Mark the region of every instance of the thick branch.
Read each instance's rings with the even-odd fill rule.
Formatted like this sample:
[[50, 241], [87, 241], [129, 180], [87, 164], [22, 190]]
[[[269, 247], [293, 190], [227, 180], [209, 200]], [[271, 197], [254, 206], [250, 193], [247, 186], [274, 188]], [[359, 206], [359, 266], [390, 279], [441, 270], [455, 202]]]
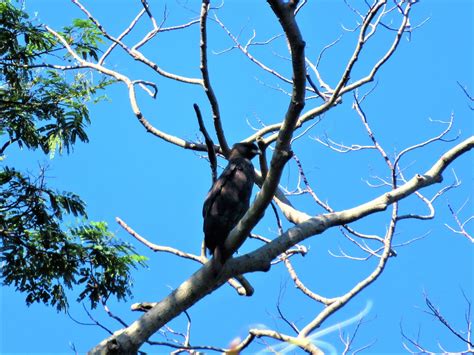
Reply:
[[225, 242], [225, 249], [233, 251], [240, 247], [251, 230], [262, 217], [267, 206], [269, 205], [277, 190], [283, 168], [291, 157], [292, 154], [290, 145], [297, 120], [305, 104], [305, 85], [306, 81], [305, 56], [304, 52], [305, 44], [295, 19], [291, 4], [278, 0], [268, 0], [269, 4], [282, 25], [290, 47], [294, 82], [291, 100], [284, 119], [283, 124], [279, 132], [273, 155], [270, 163], [270, 167], [261, 190], [257, 196], [256, 200], [249, 210], [238, 224], [231, 232]]
[[[306, 73], [305, 68], [304, 42], [294, 18], [293, 10], [290, 5], [281, 1], [269, 0], [270, 5], [280, 21], [289, 42], [292, 56], [294, 83], [292, 98], [286, 114], [285, 119], [278, 138], [268, 174], [256, 201], [227, 239], [225, 247], [228, 250], [236, 250], [243, 242], [251, 230], [263, 215], [264, 211], [271, 201], [278, 185], [282, 171], [286, 163], [291, 156], [290, 143], [295, 124], [304, 106], [305, 84]], [[185, 282], [169, 296], [131, 325], [117, 335], [103, 341], [90, 352], [93, 353], [100, 353], [107, 350], [111, 346], [119, 348], [123, 352], [134, 352], [153, 334], [165, 324], [205, 296], [221, 286], [233, 272], [232, 268], [225, 267], [218, 277], [214, 274], [212, 262], [206, 264]], [[207, 12], [208, 1], [203, 0], [203, 12]], [[206, 17], [202, 13], [201, 18]], [[233, 276], [241, 275], [237, 273]]]
[[357, 207], [346, 210], [313, 217], [288, 230], [280, 236], [251, 253], [227, 261], [219, 276], [214, 275], [211, 263], [205, 265], [162, 301], [158, 302], [156, 306], [127, 328], [103, 341], [91, 350], [91, 354], [104, 352], [111, 346], [119, 346], [120, 350], [126, 352], [135, 351], [155, 332], [182, 312], [218, 288], [228, 279], [234, 276], [250, 272], [268, 270], [272, 260], [292, 246], [311, 236], [322, 233], [331, 227], [350, 223], [371, 214], [385, 210], [388, 206], [406, 197], [420, 189], [442, 181], [442, 174], [449, 164], [465, 153], [474, 148], [474, 137], [470, 137], [442, 155], [438, 161], [427, 171], [422, 175], [417, 175], [400, 187]]
[[[396, 50], [405, 31], [409, 20], [409, 15], [412, 5], [416, 2], [409, 2], [406, 6], [403, 12], [403, 18], [391, 46], [373, 67], [368, 75], [352, 83], [348, 84], [350, 78], [355, 64], [358, 60], [364, 46], [368, 39], [365, 35], [369, 26], [371, 25], [371, 21], [386, 3], [386, 0], [380, 0], [371, 8], [365, 17], [364, 22], [360, 29], [359, 38], [353, 53], [349, 60], [345, 70], [340, 79], [336, 88], [328, 100], [318, 107], [313, 108], [301, 115], [296, 123], [295, 128], [300, 128], [305, 122], [323, 114], [334, 106], [343, 95], [355, 90], [365, 84], [374, 80], [375, 76], [379, 70], [390, 58]], [[261, 129], [248, 138], [246, 140], [253, 140], [257, 137], [262, 137], [278, 130], [282, 127], [282, 123], [276, 123], [265, 127]], [[275, 133], [265, 139], [266, 144], [270, 144], [277, 139], [277, 134]]]
[[[287, 249], [311, 236], [319, 234], [334, 226], [344, 225], [360, 219], [368, 215], [383, 211], [390, 205], [407, 197], [417, 191], [423, 188], [434, 184], [439, 183], [443, 180], [442, 175], [445, 169], [460, 156], [465, 153], [474, 148], [474, 136], [472, 136], [451, 149], [440, 157], [430, 169], [423, 174], [417, 174], [403, 185], [372, 200], [356, 207], [341, 211], [324, 214], [313, 217], [306, 220], [289, 229], [285, 233], [253, 252], [228, 262], [231, 264], [239, 263], [237, 268], [240, 273], [265, 270], [268, 269], [268, 263]], [[252, 265], [240, 266], [241, 263], [245, 263], [244, 259], [256, 263]]]
[[189, 149], [199, 151], [207, 151], [207, 146], [204, 144], [200, 144], [185, 140], [176, 136], [171, 135], [164, 132], [156, 128], [146, 119], [138, 105], [136, 97], [135, 87], [135, 83], [126, 78], [128, 80], [122, 80], [127, 84], [129, 92], [129, 98], [131, 107], [135, 115], [140, 123], [141, 123], [148, 133], [150, 133], [159, 138], [165, 141], [186, 149]]
[[[156, 252], [162, 252], [172, 254], [182, 258], [192, 260], [201, 264], [205, 264], [208, 260], [204, 255], [199, 256], [194, 254], [184, 252], [178, 249], [170, 247], [158, 245], [149, 241], [143, 237], [126, 224], [125, 222], [118, 217], [116, 217], [116, 220], [119, 225], [127, 231], [130, 235], [153, 251]], [[228, 282], [240, 295], [251, 296], [254, 292], [254, 290], [250, 283], [242, 276], [238, 275], [233, 279], [229, 279]]]
[[[207, 151], [207, 148], [205, 144], [197, 144], [166, 133], [157, 129], [145, 118], [138, 105], [136, 97], [135, 86], [137, 84], [145, 85], [143, 84], [151, 85], [151, 83], [147, 83], [143, 81], [132, 81], [126, 76], [116, 71], [107, 68], [100, 64], [93, 63], [83, 59], [76, 53], [61, 35], [47, 26], [44, 27], [63, 44], [68, 52], [79, 64], [79, 66], [75, 66], [74, 69], [83, 68], [91, 68], [118, 81], [122, 82], [128, 87], [130, 103], [133, 111], [138, 120], [145, 128], [148, 132], [168, 142], [183, 148], [201, 151]], [[154, 87], [154, 94], [155, 96], [158, 88]], [[63, 68], [57, 67], [58, 70]]]

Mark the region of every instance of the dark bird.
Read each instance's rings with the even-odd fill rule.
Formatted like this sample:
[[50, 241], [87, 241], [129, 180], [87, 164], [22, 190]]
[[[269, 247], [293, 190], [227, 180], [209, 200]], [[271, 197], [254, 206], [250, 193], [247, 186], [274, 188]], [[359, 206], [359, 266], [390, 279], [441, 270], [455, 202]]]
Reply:
[[208, 193], [203, 206], [203, 219], [204, 217], [203, 229], [205, 236], [205, 245], [215, 259], [219, 260], [222, 265], [231, 255], [224, 255], [222, 249], [225, 241], [229, 233], [237, 224], [249, 207], [250, 199], [255, 178], [254, 168], [251, 162], [252, 158], [259, 154], [259, 148], [253, 143], [237, 143], [232, 147], [229, 158], [228, 164], [222, 173], [212, 186]]

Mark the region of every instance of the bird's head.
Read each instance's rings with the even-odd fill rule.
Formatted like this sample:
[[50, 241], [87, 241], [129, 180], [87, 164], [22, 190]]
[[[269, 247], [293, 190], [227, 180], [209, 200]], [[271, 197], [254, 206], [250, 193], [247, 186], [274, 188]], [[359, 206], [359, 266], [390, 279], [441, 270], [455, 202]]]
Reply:
[[233, 158], [242, 157], [250, 160], [261, 153], [258, 147], [255, 143], [248, 142], [244, 142], [242, 143], [238, 143], [234, 144], [231, 150], [229, 158], [231, 159]]

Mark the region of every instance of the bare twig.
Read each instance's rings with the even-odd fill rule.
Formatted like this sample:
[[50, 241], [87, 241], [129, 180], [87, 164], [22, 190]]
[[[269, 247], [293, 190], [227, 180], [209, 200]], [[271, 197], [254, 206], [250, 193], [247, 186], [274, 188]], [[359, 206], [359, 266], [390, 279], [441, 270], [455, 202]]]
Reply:
[[130, 227], [121, 219], [118, 217], [116, 217], [116, 220], [119, 225], [127, 231], [130, 235], [153, 251], [156, 252], [163, 252], [173, 254], [180, 257], [191, 260], [196, 261], [202, 264], [208, 260], [204, 260], [199, 256], [188, 253], [182, 251], [171, 247], [161, 246], [153, 243], [149, 241], [136, 232]]
[[[123, 83], [127, 86], [129, 93], [130, 104], [135, 115], [139, 121], [145, 128], [149, 132], [159, 138], [183, 148], [201, 151], [207, 151], [206, 145], [202, 144], [198, 144], [184, 140], [180, 138], [166, 133], [157, 129], [145, 118], [138, 105], [136, 98], [135, 85], [147, 83], [149, 87], [151, 82], [146, 82], [141, 80], [133, 81], [126, 76], [116, 71], [107, 68], [101, 65], [84, 60], [75, 52], [64, 38], [58, 33], [47, 26], [44, 27], [62, 43], [68, 52], [80, 65], [74, 68], [91, 68], [105, 75], [112, 77], [116, 80]], [[60, 69], [57, 65], [53, 67]]]
[[298, 276], [291, 263], [289, 259], [285, 259], [284, 261], [285, 265], [287, 268], [290, 276], [295, 284], [296, 287], [307, 296], [316, 301], [323, 304], [328, 305], [329, 305], [336, 301], [336, 299], [334, 299], [323, 297], [313, 292], [303, 284]]
[[[463, 296], [467, 304], [467, 307], [465, 315], [466, 327], [465, 331], [456, 331], [450, 322], [443, 317], [439, 310], [431, 301], [426, 294], [424, 295], [426, 304], [429, 310], [425, 312], [432, 316], [449, 330], [449, 332], [459, 339], [468, 347], [462, 351], [449, 351], [446, 349], [438, 342], [438, 346], [444, 354], [459, 353], [474, 353], [474, 346], [472, 342], [471, 302], [467, 297], [463, 290], [462, 292]], [[421, 353], [426, 354], [439, 354], [439, 351], [431, 351], [421, 344], [420, 337], [420, 328], [416, 337], [414, 338], [406, 335], [401, 324], [400, 325], [401, 336], [409, 343], [402, 342], [405, 349], [412, 354], [417, 354]]]
[[113, 333], [112, 331], [103, 325], [103, 324], [96, 320], [88, 310], [86, 306], [83, 303], [83, 308], [86, 313], [91, 321], [96, 325], [103, 329], [104, 330], [108, 333], [112, 335]]
[[453, 328], [449, 321], [445, 319], [437, 307], [433, 305], [433, 304], [426, 294], [425, 297], [425, 302], [429, 310], [430, 314], [434, 316], [437, 319], [453, 334], [462, 341], [467, 344], [471, 347], [474, 347], [474, 343], [473, 343], [466, 338]]
[[[103, 64], [105, 60], [108, 56], [118, 44], [118, 43], [122, 41], [125, 36], [130, 33], [137, 23], [141, 17], [145, 12], [145, 9], [142, 9], [138, 14], [132, 21], [128, 27], [118, 36], [116, 41], [112, 41], [112, 43], [109, 47], [100, 58], [98, 62], [99, 65], [103, 65]], [[79, 3], [75, 3], [79, 6], [81, 6]], [[89, 16], [91, 14], [85, 13]]]
[[[341, 341], [344, 345], [344, 349], [342, 353], [342, 355], [347, 355], [352, 348], [355, 338], [362, 324], [365, 323], [363, 317], [361, 317], [357, 322], [355, 330], [353, 331], [351, 336], [347, 335], [346, 337], [344, 334], [341, 327], [339, 336]], [[376, 342], [374, 339], [374, 341], [368, 344], [357, 349], [354, 349], [352, 353], [353, 355], [358, 353], [359, 352], [369, 348]]]
[[102, 305], [104, 309], [108, 316], [114, 319], [122, 325], [123, 327], [127, 327], [128, 325], [126, 322], [119, 317], [112, 313], [111, 311], [104, 300], [101, 300]]
[[198, 105], [194, 104], [193, 106], [197, 117], [200, 130], [204, 137], [208, 152], [208, 156], [211, 168], [212, 182], [215, 182], [217, 179], [217, 162], [214, 144], [211, 138], [208, 133], [203, 121], [202, 117], [201, 112]]
[[210, 103], [213, 115], [214, 126], [219, 143], [223, 153], [227, 157], [230, 152], [230, 149], [227, 143], [222, 125], [218, 102], [211, 84], [209, 75], [207, 55], [207, 18], [210, 0], [203, 0], [202, 2], [200, 20], [200, 34], [201, 32], [200, 48], [201, 62], [200, 67], [202, 75], [202, 85]]
[[442, 141], [446, 134], [450, 132], [454, 121], [454, 115], [452, 112], [449, 122], [442, 122], [447, 124], [447, 127], [437, 136], [431, 138], [425, 141], [415, 145], [409, 147], [400, 152], [395, 159], [393, 165], [396, 167], [403, 156], [409, 152], [414, 150], [428, 145], [434, 142], [438, 141]]
[[474, 220], [474, 216], [471, 216], [468, 218], [463, 222], [460, 221], [459, 217], [459, 213], [462, 209], [467, 203], [469, 201], [466, 201], [461, 208], [460, 208], [456, 211], [454, 211], [454, 210], [450, 204], [447, 205], [459, 229], [455, 229], [447, 224], [444, 225], [453, 232], [457, 234], [461, 234], [473, 243], [474, 243], [474, 238], [465, 228], [466, 224]]
[[238, 48], [248, 59], [254, 63], [259, 67], [265, 71], [273, 75], [284, 82], [292, 85], [292, 80], [285, 77], [275, 70], [267, 66], [263, 63], [257, 59], [248, 51], [249, 45], [243, 47], [238, 40], [227, 28], [217, 16], [218, 15], [214, 15], [214, 18], [217, 24], [222, 28], [235, 44], [235, 48]]
[[[458, 86], [459, 86], [468, 99], [472, 102], [474, 102], [474, 98], [468, 91], [467, 87], [463, 85], [458, 81], [457, 82]], [[471, 110], [474, 110], [474, 106], [468, 105]]]
[[[73, 3], [77, 5], [98, 28], [102, 32], [104, 36], [112, 42], [115, 43], [125, 50], [132, 58], [143, 63], [154, 70], [160, 75], [167, 78], [185, 83], [198, 85], [202, 85], [202, 80], [194, 78], [189, 78], [171, 73], [166, 71], [161, 68], [155, 63], [150, 60], [137, 50], [134, 50], [125, 45], [121, 40], [110, 35], [105, 29], [79, 1], [80, 0], [72, 0]], [[133, 21], [129, 27], [134, 27], [137, 22]], [[122, 39], [129, 31], [125, 30], [126, 33], [122, 36]], [[103, 60], [98, 63], [102, 64]]]
[[[175, 255], [182, 258], [192, 260], [204, 265], [209, 260], [203, 255], [198, 256], [194, 254], [184, 252], [178, 249], [170, 247], [158, 245], [151, 242], [146, 239], [136, 232], [130, 227], [122, 220], [118, 217], [116, 218], [117, 223], [123, 228], [132, 236], [140, 242], [155, 252], [163, 252]], [[253, 294], [253, 289], [249, 282], [242, 276], [236, 276], [238, 283], [233, 279], [228, 280], [229, 284], [241, 295], [249, 296]]]

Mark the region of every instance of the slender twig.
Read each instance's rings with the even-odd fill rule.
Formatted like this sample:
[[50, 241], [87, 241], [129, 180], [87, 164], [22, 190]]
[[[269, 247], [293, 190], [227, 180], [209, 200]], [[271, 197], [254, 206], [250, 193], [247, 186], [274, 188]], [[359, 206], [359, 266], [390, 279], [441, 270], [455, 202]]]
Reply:
[[434, 142], [442, 140], [446, 134], [450, 132], [454, 121], [454, 113], [452, 113], [446, 127], [440, 134], [425, 141], [409, 147], [401, 151], [397, 156], [394, 161], [393, 165], [396, 167], [403, 156], [409, 152], [419, 148], [424, 147]]
[[[202, 85], [202, 79], [190, 78], [174, 74], [166, 71], [161, 68], [155, 63], [150, 60], [137, 50], [133, 50], [126, 45], [120, 40], [110, 35], [105, 29], [79, 1], [80, 0], [70, 0], [75, 4], [83, 11], [86, 15], [98, 28], [107, 39], [114, 43], [118, 45], [134, 59], [143, 63], [155, 71], [160, 75], [166, 78], [178, 81], [185, 83], [198, 85]], [[132, 22], [131, 27], [135, 26], [135, 22]]]
[[316, 301], [323, 304], [328, 305], [332, 304], [337, 300], [335, 299], [327, 298], [319, 295], [313, 292], [301, 282], [300, 278], [298, 277], [296, 272], [289, 259], [288, 258], [284, 260], [285, 265], [287, 268], [290, 276], [295, 284], [296, 287], [307, 296]]
[[462, 335], [452, 327], [448, 320], [445, 319], [437, 307], [435, 307], [428, 297], [425, 294], [425, 302], [430, 312], [430, 314], [437, 318], [449, 331], [465, 343], [472, 347], [474, 347], [474, 343], [471, 342]]
[[283, 313], [280, 306], [282, 294], [281, 289], [280, 290], [276, 307], [279, 315], [282, 320], [297, 334], [299, 333], [299, 330], [294, 323], [288, 320], [288, 319]]
[[205, 139], [206, 146], [207, 146], [209, 162], [210, 162], [212, 180], [213, 184], [217, 179], [217, 160], [215, 151], [214, 144], [205, 126], [199, 106], [195, 103], [193, 106], [198, 120], [199, 128], [203, 135]]
[[[457, 82], [458, 86], [459, 86], [469, 100], [472, 102], [474, 101], [474, 97], [469, 93], [467, 87], [462, 85], [458, 80]], [[474, 110], [474, 106], [468, 105], [468, 107], [472, 110]]]
[[207, 56], [207, 18], [210, 0], [203, 0], [202, 2], [200, 18], [200, 32], [201, 36], [200, 43], [200, 50], [201, 62], [200, 67], [202, 75], [202, 85], [212, 108], [214, 126], [219, 143], [223, 153], [226, 157], [230, 154], [230, 149], [227, 143], [224, 132], [221, 119], [218, 102], [210, 81]]
[[[198, 256], [194, 254], [184, 252], [178, 249], [170, 247], [158, 245], [151, 242], [146, 239], [139, 234], [130, 227], [122, 220], [118, 217], [116, 217], [116, 220], [119, 225], [127, 231], [130, 235], [153, 251], [156, 252], [163, 252], [175, 255], [182, 258], [192, 260], [204, 265], [209, 260], [203, 255]], [[237, 282], [233, 279], [229, 279], [228, 282], [240, 295], [244, 295], [249, 296], [253, 294], [253, 288], [247, 280], [242, 276], [236, 276]]]
[[322, 98], [325, 101], [327, 101], [328, 98], [320, 92], [316, 85], [309, 74], [307, 74], [306, 77], [308, 82], [318, 96]]
[[98, 321], [96, 320], [88, 310], [86, 306], [83, 303], [83, 308], [86, 313], [91, 321], [96, 325], [103, 329], [104, 330], [108, 333], [112, 335], [113, 333], [113, 332]]
[[[402, 15], [402, 20], [391, 46], [373, 67], [369, 74], [362, 78], [350, 84], [345, 85], [350, 77], [354, 65], [357, 61], [367, 39], [365, 35], [370, 24], [370, 20], [374, 18], [376, 14], [385, 4], [387, 0], [380, 0], [377, 4], [370, 8], [363, 26], [360, 29], [359, 40], [342, 76], [337, 87], [333, 91], [330, 99], [321, 105], [306, 112], [300, 116], [294, 128], [299, 128], [307, 121], [324, 113], [332, 107], [343, 95], [352, 91], [374, 80], [375, 76], [383, 65], [390, 59], [400, 43], [402, 36], [405, 32], [408, 21], [411, 8], [415, 2], [408, 2]], [[269, 125], [261, 129], [249, 138], [256, 136], [264, 136], [273, 132], [277, 131], [282, 127], [281, 123]], [[273, 134], [265, 139], [269, 144], [277, 139], [277, 134]]]
[[127, 327], [128, 325], [126, 322], [119, 317], [112, 313], [111, 311], [104, 300], [101, 301], [101, 302], [104, 309], [108, 316], [114, 319], [118, 322], [124, 327]]
[[450, 204], [448, 202], [447, 206], [453, 217], [453, 218], [458, 226], [459, 229], [457, 230], [453, 228], [447, 224], [444, 225], [453, 232], [459, 234], [463, 235], [465, 237], [473, 243], [474, 243], [474, 237], [465, 229], [465, 225], [474, 220], [474, 216], [471, 216], [463, 222], [461, 222], [458, 215], [462, 207], [457, 211], [454, 211], [454, 210]]
[[214, 15], [214, 19], [219, 26], [224, 30], [229, 37], [234, 43], [236, 48], [237, 48], [251, 61], [259, 67], [265, 71], [273, 75], [284, 82], [292, 85], [292, 80], [285, 77], [275, 70], [269, 67], [259, 60], [254, 57], [248, 50], [248, 46], [243, 46], [238, 40], [228, 29], [216, 15]]
[[132, 21], [128, 27], [118, 36], [116, 41], [112, 41], [112, 43], [109, 47], [100, 58], [98, 62], [99, 65], [102, 65], [107, 57], [108, 57], [113, 50], [113, 49], [117, 47], [118, 43], [122, 41], [124, 37], [130, 33], [137, 23], [141, 17], [145, 12], [145, 9], [142, 9]]

